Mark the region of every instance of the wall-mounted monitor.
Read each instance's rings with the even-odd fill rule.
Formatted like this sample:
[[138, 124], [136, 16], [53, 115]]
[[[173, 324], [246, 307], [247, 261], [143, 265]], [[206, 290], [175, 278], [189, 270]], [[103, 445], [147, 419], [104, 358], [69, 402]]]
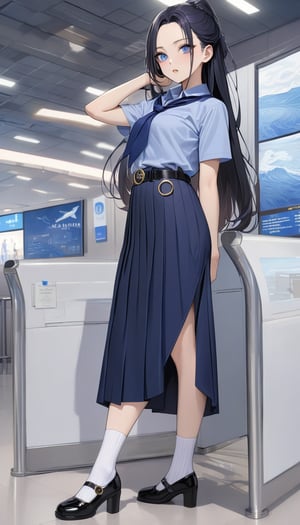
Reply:
[[10, 231], [19, 230], [23, 229], [23, 214], [21, 213], [13, 213], [15, 214], [1, 215], [0, 218], [0, 232], [5, 232]]
[[270, 63], [259, 67], [257, 73], [258, 85], [258, 164], [260, 193], [259, 220], [261, 234], [283, 236], [300, 236], [300, 92], [300, 50]]
[[0, 232], [0, 264], [4, 264], [8, 260], [12, 259], [17, 260], [23, 259], [24, 255], [23, 242], [23, 230], [11, 230], [13, 231]]
[[84, 252], [83, 235], [84, 234], [83, 227], [83, 201], [71, 202], [73, 203], [62, 204], [24, 212], [23, 220], [24, 226], [24, 259], [49, 258], [65, 257], [76, 256], [82, 256]]

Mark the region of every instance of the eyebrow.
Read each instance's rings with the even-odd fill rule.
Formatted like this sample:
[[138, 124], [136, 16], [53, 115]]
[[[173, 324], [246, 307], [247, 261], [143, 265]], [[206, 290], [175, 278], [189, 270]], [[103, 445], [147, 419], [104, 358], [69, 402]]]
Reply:
[[[179, 39], [173, 42], [173, 44], [176, 44], [183, 41], [187, 41], [189, 39], [185, 38], [181, 38], [183, 39]], [[164, 47], [163, 46], [159, 46], [155, 49], [159, 50], [157, 49], [163, 49], [164, 51]]]

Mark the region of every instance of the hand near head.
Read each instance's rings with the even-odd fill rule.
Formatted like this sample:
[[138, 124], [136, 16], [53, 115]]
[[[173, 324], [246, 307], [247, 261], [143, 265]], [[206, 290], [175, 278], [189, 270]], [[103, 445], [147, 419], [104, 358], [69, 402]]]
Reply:
[[146, 73], [148, 76], [149, 81], [148, 84], [157, 85], [155, 86], [162, 87], [167, 87], [171, 85], [173, 81], [168, 78], [163, 76], [156, 76], [155, 79], [152, 79], [149, 74], [150, 73]]
[[151, 83], [160, 87], [167, 87], [171, 85], [172, 84], [172, 80], [171, 80], [167, 77], [156, 77], [154, 82], [151, 79]]

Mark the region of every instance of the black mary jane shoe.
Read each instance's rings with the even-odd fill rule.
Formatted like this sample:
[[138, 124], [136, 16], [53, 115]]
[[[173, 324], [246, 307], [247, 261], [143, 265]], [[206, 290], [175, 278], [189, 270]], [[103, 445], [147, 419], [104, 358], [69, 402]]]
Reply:
[[182, 494], [185, 507], [196, 507], [197, 495], [198, 481], [195, 473], [194, 472], [189, 475], [184, 477], [170, 485], [164, 477], [161, 481], [165, 488], [161, 490], [157, 490], [156, 486], [149, 487], [142, 489], [138, 493], [137, 500], [144, 503], [163, 504], [169, 502], [176, 496]]
[[112, 514], [119, 512], [119, 508], [121, 491], [121, 480], [117, 472], [115, 478], [104, 488], [88, 481], [83, 484], [95, 490], [96, 497], [89, 503], [84, 502], [75, 496], [66, 500], [59, 504], [55, 512], [56, 517], [62, 520], [77, 520], [86, 519], [94, 516], [97, 510], [102, 503], [107, 502], [107, 512]]

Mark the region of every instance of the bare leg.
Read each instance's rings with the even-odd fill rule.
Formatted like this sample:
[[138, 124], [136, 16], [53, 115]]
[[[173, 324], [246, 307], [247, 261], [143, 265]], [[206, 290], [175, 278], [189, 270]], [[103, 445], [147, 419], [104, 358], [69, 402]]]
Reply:
[[[193, 455], [197, 437], [205, 408], [206, 402], [206, 396], [198, 390], [195, 384], [196, 357], [195, 322], [194, 307], [192, 306], [189, 312], [171, 355], [176, 366], [178, 377], [178, 403], [176, 444], [175, 451], [170, 468], [166, 476], [168, 483], [172, 484], [193, 471]], [[165, 487], [161, 483], [157, 486], [157, 490], [161, 490]]]
[[[100, 486], [104, 487], [109, 484], [116, 474], [116, 464], [118, 456], [126, 438], [137, 419], [148, 402], [139, 402], [137, 403], [124, 403], [120, 405], [111, 404], [109, 408], [105, 433], [101, 448], [88, 478], [88, 481]], [[87, 486], [83, 486], [77, 494], [78, 498], [88, 503], [96, 496], [94, 490]]]
[[177, 434], [184, 438], [196, 438], [198, 434], [206, 403], [206, 397], [203, 393], [199, 391], [195, 385], [196, 361], [195, 317], [194, 312], [194, 307], [192, 306], [189, 312], [171, 355], [176, 366], [178, 377], [178, 403], [177, 426]]
[[108, 412], [107, 420], [106, 425], [106, 429], [116, 430], [122, 433], [127, 436], [135, 423], [139, 417], [148, 402], [144, 401], [143, 402], [129, 403], [123, 403], [120, 405], [110, 404]]

